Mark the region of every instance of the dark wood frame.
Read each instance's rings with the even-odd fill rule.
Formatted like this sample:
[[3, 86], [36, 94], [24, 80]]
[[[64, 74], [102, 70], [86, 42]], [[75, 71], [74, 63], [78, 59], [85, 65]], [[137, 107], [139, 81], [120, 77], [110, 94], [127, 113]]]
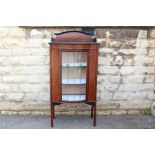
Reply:
[[[96, 126], [96, 95], [97, 77], [98, 57], [98, 43], [96, 43], [96, 40], [89, 35], [88, 34], [76, 31], [69, 31], [71, 32], [66, 32], [58, 34], [57, 34], [56, 38], [53, 38], [51, 43], [49, 43], [50, 45], [50, 94], [51, 114], [51, 128], [52, 126], [53, 128], [54, 124], [53, 118], [54, 120], [55, 116], [54, 106], [57, 105], [65, 103], [80, 103], [82, 102], [91, 105], [91, 118], [93, 118], [93, 125]], [[86, 99], [85, 101], [67, 102], [62, 101], [61, 96], [62, 98], [62, 93], [61, 72], [61, 52], [66, 50], [72, 50], [72, 52], [79, 50], [80, 50], [80, 52], [84, 51], [86, 52], [87, 51], [87, 69], [86, 88]]]

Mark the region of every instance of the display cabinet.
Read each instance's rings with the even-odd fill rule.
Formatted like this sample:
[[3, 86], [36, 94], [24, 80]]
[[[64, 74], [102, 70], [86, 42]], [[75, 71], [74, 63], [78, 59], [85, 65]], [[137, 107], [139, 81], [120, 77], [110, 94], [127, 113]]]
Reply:
[[84, 103], [90, 105], [91, 109], [91, 117], [93, 120], [93, 125], [96, 126], [96, 93], [97, 77], [98, 55], [98, 44], [95, 38], [85, 33], [77, 31], [70, 31], [57, 34], [51, 39], [50, 46], [50, 93], [51, 115], [51, 125], [53, 128], [54, 124], [55, 114], [54, 105], [75, 103], [76, 104]]

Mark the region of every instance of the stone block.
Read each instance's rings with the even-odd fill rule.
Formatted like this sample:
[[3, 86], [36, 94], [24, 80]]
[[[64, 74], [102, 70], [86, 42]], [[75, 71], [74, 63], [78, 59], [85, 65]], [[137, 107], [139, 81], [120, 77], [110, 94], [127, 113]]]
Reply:
[[97, 82], [100, 83], [104, 82], [107, 83], [120, 83], [121, 79], [121, 77], [116, 75], [105, 75], [107, 76], [103, 75], [98, 75], [97, 78]]
[[36, 94], [35, 92], [31, 93], [33, 92], [29, 93], [27, 92], [26, 94], [25, 92], [24, 101], [39, 101], [39, 93], [37, 92]]
[[[147, 99], [148, 100], [144, 99], [146, 100], [142, 99], [144, 100], [133, 100], [125, 102], [123, 101], [119, 101], [120, 107], [121, 109], [125, 109], [130, 110], [128, 109], [137, 110], [142, 110], [148, 108], [150, 108], [152, 104], [152, 101], [151, 101]], [[118, 101], [114, 101], [117, 102], [118, 104]]]
[[141, 48], [137, 49], [125, 49], [121, 48], [120, 50], [119, 48], [119, 54], [133, 56], [131, 55], [143, 54], [147, 54], [147, 50], [145, 49], [139, 49]]
[[112, 38], [120, 40], [119, 39], [125, 38], [123, 39], [127, 40], [136, 39], [139, 32], [139, 29], [132, 28], [126, 29], [128, 28], [96, 28], [96, 36], [99, 38], [105, 38], [107, 32], [108, 30], [111, 35], [112, 33]]
[[138, 55], [134, 57], [134, 65], [135, 65], [139, 66], [137, 65], [141, 66], [142, 64], [142, 66], [153, 65], [154, 60], [153, 57], [147, 57], [143, 55]]
[[104, 115], [110, 115], [110, 110], [100, 110], [96, 112], [98, 116], [99, 115], [101, 116]]
[[33, 103], [25, 103], [24, 105], [24, 109], [27, 110], [38, 110], [36, 111], [49, 110], [50, 108], [50, 103], [46, 104], [37, 103], [36, 105], [36, 102]]
[[124, 100], [129, 101], [133, 101], [131, 100], [138, 101], [148, 100], [152, 101], [153, 99], [153, 93], [152, 92], [142, 91], [140, 92], [118, 92], [114, 93], [114, 95], [113, 100], [118, 101], [126, 101]]
[[151, 106], [151, 113], [154, 117], [155, 115], [155, 102], [153, 102]]
[[97, 110], [99, 111], [100, 110], [104, 110], [115, 109], [119, 109], [120, 107], [120, 105], [118, 101], [113, 101], [105, 102], [101, 101], [103, 102], [100, 101], [97, 101]]
[[10, 64], [13, 65], [41, 65], [45, 64], [45, 57], [43, 56], [23, 56], [25, 57], [19, 56], [21, 57], [17, 56], [19, 57], [14, 57], [10, 58]]
[[50, 58], [51, 57], [47, 56], [45, 58], [45, 65], [49, 65], [50, 63]]
[[113, 115], [123, 115], [127, 114], [127, 110], [112, 110], [111, 113]]
[[5, 100], [10, 101], [23, 101], [24, 95], [24, 93], [6, 93]]
[[149, 92], [150, 91], [146, 92], [144, 93], [146, 93], [146, 97], [145, 98], [151, 101], [155, 100], [154, 99], [154, 92], [153, 91]]
[[30, 32], [30, 37], [33, 38], [41, 38], [45, 35], [44, 34], [41, 30], [36, 29], [32, 29]]
[[20, 45], [24, 39], [14, 38], [13, 39], [10, 37], [5, 37], [7, 38], [2, 38], [0, 44], [0, 48], [3, 49], [11, 49], [13, 46], [15, 48], [20, 46]]
[[30, 37], [33, 38], [46, 38], [51, 39], [53, 34], [54, 32], [55, 34], [55, 31], [51, 29], [41, 28], [39, 29], [31, 29], [30, 33]]
[[130, 115], [136, 115], [140, 114], [140, 110], [129, 110], [126, 112]]
[[153, 93], [154, 92], [148, 92], [150, 91], [146, 92], [148, 91], [140, 91], [133, 94], [133, 100], [153, 100], [153, 96], [154, 98]]
[[18, 111], [18, 115], [30, 115], [31, 113], [31, 111]]
[[0, 66], [0, 74], [3, 75], [13, 74], [13, 66], [6, 66], [4, 67]]
[[113, 96], [113, 100], [117, 101], [126, 100], [132, 100], [132, 99], [131, 96], [132, 98], [131, 94], [133, 93], [129, 92], [115, 92]]
[[101, 101], [109, 101], [113, 99], [113, 93], [109, 92], [104, 92], [102, 93], [97, 93], [99, 94], [98, 99]]
[[144, 82], [149, 83], [154, 83], [155, 78], [153, 74], [151, 75], [145, 75], [144, 80]]
[[5, 83], [19, 83], [26, 82], [27, 81], [26, 77], [25, 77], [21, 75], [10, 75], [12, 76], [8, 75], [6, 75], [2, 77], [2, 81]]
[[23, 92], [39, 92], [45, 89], [45, 90], [49, 90], [49, 85], [47, 84], [20, 84], [19, 87], [20, 91]]
[[107, 74], [105, 75], [109, 74], [107, 75], [111, 74], [112, 75], [120, 73], [119, 72], [119, 68], [116, 66], [99, 66], [98, 69], [99, 74]]
[[4, 83], [5, 84], [1, 83], [3, 84], [0, 84], [0, 92], [4, 93], [5, 92], [10, 92], [11, 90], [11, 85], [7, 84]]
[[147, 30], [140, 30], [138, 34], [138, 37], [136, 38], [141, 39], [147, 39]]
[[143, 75], [127, 75], [122, 77], [122, 82], [125, 83], [143, 83], [144, 77]]
[[19, 85], [17, 84], [10, 84], [11, 86], [11, 92], [19, 92]]
[[135, 55], [146, 55], [147, 56], [148, 55], [148, 51], [147, 48], [136, 48], [135, 51]]
[[17, 115], [17, 111], [1, 111], [1, 115]]
[[154, 74], [154, 66], [136, 66], [135, 69], [135, 74], [146, 74], [144, 75], [150, 74]]
[[134, 55], [130, 56], [131, 55], [125, 55], [124, 58], [124, 66], [133, 66], [134, 64]]
[[122, 44], [122, 42], [114, 40], [110, 40], [106, 42], [106, 47], [115, 48], [120, 48]]
[[122, 57], [123, 56], [117, 55], [116, 58], [115, 56], [111, 62], [111, 66], [112, 65], [120, 66], [123, 65], [123, 61], [124, 61]]
[[31, 49], [31, 55], [42, 56], [49, 56], [50, 52], [49, 47], [45, 48], [33, 49]]
[[50, 78], [49, 75], [31, 75], [29, 76], [25, 76], [25, 78], [26, 78], [28, 83], [39, 83], [37, 84], [41, 83], [39, 84], [44, 83], [49, 83]]
[[110, 54], [112, 54], [114, 51], [114, 49], [112, 48], [99, 48], [99, 55]]
[[11, 49], [0, 49], [0, 56], [11, 56], [12, 52], [11, 53]]
[[0, 110], [5, 110], [3, 111], [8, 110], [10, 109], [10, 104], [8, 103], [3, 103], [5, 102], [1, 103], [0, 104]]
[[154, 72], [154, 67], [152, 66], [123, 66], [122, 68], [121, 66], [120, 73], [123, 75], [133, 75], [134, 73], [134, 75], [149, 74], [153, 74]]
[[74, 114], [82, 115], [86, 114], [87, 115], [88, 114], [87, 110], [86, 112], [82, 112], [78, 111], [77, 112], [73, 111], [63, 111], [59, 113], [62, 115], [76, 115]]
[[123, 75], [132, 75], [135, 71], [136, 70], [135, 67], [131, 66], [123, 66], [122, 68], [121, 66], [120, 73]]
[[8, 30], [8, 36], [14, 39], [15, 38], [25, 38], [26, 36], [26, 34], [24, 28], [16, 26], [17, 27], [12, 27], [8, 28], [9, 32]]
[[35, 39], [31, 38], [33, 39], [28, 39], [22, 42], [21, 48], [31, 48], [29, 49], [36, 48], [49, 48], [49, 44], [48, 44], [50, 41], [50, 39]]
[[44, 101], [50, 101], [50, 92], [46, 90], [44, 90], [40, 92], [39, 95], [39, 100]]
[[153, 91], [154, 87], [154, 84], [152, 83], [146, 83], [138, 84], [134, 83], [136, 84], [130, 83], [126, 84], [121, 84], [118, 90], [119, 91]]
[[49, 66], [15, 66], [14, 69], [14, 74], [17, 74], [22, 75], [20, 74], [25, 75], [37, 75], [40, 74], [38, 75], [43, 74], [47, 74], [48, 76], [49, 72]]
[[9, 31], [9, 28], [7, 27], [0, 27], [0, 38], [3, 38], [7, 36]]
[[149, 41], [150, 45], [151, 48], [155, 48], [155, 39]]
[[5, 83], [49, 83], [49, 75], [10, 75], [12, 76], [8, 75], [4, 75], [2, 78], [2, 81]]
[[102, 84], [98, 84], [97, 87], [97, 91], [100, 93], [104, 93], [106, 91], [114, 91], [118, 89], [119, 88], [119, 84], [115, 84], [105, 83], [100, 83]]
[[136, 40], [125, 40], [122, 44], [121, 48], [124, 48], [131, 49], [136, 47]]
[[0, 93], [0, 101], [3, 101], [5, 98], [5, 93]]
[[107, 66], [111, 64], [110, 63], [112, 58], [110, 55], [105, 55], [107, 56], [99, 56], [98, 59], [98, 64], [101, 65]]
[[49, 115], [49, 112], [45, 111], [33, 111], [32, 110], [31, 115], [38, 115], [36, 116], [41, 115]]
[[149, 57], [154, 57], [155, 55], [155, 49], [150, 49], [149, 52]]
[[155, 28], [151, 29], [151, 30], [150, 34], [149, 34], [151, 38], [155, 38]]
[[27, 49], [21, 48], [19, 49], [13, 49], [12, 54], [15, 56], [31, 56], [29, 55], [36, 56], [48, 56], [49, 54], [49, 48], [35, 48], [37, 49], [33, 48]]
[[9, 106], [9, 110], [14, 111], [20, 111], [25, 109], [24, 106], [25, 105], [21, 102], [22, 103], [18, 103], [16, 102], [12, 103], [12, 100], [9, 104], [8, 102]]
[[137, 39], [136, 46], [136, 48], [146, 48], [150, 46], [150, 42], [146, 39]]
[[112, 42], [111, 40], [108, 42], [106, 42], [106, 47], [115, 48], [120, 48], [122, 44], [120, 41], [113, 40]]
[[10, 65], [9, 58], [7, 57], [0, 57], [0, 65], [2, 66], [6, 66]]

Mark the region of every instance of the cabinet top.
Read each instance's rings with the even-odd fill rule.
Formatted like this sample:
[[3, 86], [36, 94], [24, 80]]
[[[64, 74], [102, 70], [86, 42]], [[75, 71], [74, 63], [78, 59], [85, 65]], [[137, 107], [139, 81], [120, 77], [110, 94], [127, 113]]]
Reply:
[[50, 43], [48, 44], [99, 44], [96, 42], [96, 38], [86, 33], [79, 31], [68, 31], [60, 33], [55, 33], [54, 37], [52, 38]]

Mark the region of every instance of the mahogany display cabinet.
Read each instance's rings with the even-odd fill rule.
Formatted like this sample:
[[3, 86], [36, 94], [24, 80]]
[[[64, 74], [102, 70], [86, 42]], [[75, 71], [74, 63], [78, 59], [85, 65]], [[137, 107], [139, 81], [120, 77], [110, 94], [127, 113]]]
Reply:
[[69, 32], [56, 33], [54, 38], [51, 39], [50, 46], [50, 93], [51, 115], [51, 127], [55, 126], [54, 125], [55, 113], [54, 107], [57, 105], [66, 103], [67, 104], [73, 103], [77, 104], [84, 103], [90, 105], [91, 109], [91, 117], [93, 120], [93, 125], [96, 126], [96, 96], [97, 78], [98, 56], [98, 48], [99, 44], [97, 43], [95, 38], [86, 33], [78, 31], [67, 31]]

